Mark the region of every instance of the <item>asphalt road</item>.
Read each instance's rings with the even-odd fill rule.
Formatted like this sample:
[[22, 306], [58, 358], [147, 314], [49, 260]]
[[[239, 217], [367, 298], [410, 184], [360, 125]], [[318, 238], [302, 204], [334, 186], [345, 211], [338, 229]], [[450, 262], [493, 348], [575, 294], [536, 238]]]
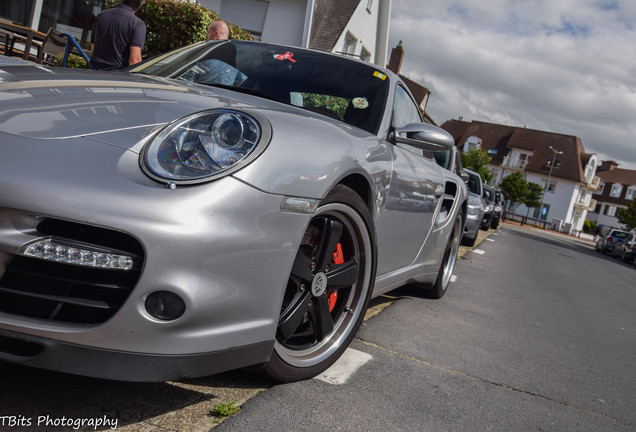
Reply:
[[[506, 225], [458, 261], [455, 280], [442, 300], [427, 300], [416, 290], [407, 286], [373, 302], [380, 313], [366, 320], [348, 353], [369, 359], [340, 385], [316, 379], [278, 386], [246, 372], [234, 372], [195, 380], [153, 384], [126, 383], [77, 377], [0, 363], [0, 431], [36, 431], [111, 430], [115, 423], [119, 431], [271, 431], [476, 431], [636, 431], [636, 269], [593, 251], [591, 245], [564, 236]], [[227, 400], [244, 403], [240, 413], [221, 422], [209, 413], [213, 406]], [[69, 420], [104, 421], [97, 429], [91, 423], [76, 429]], [[66, 426], [52, 427], [56, 421], [60, 424], [66, 418]]]
[[240, 413], [217, 426], [214, 432], [280, 430], [309, 431], [491, 431], [634, 431], [636, 427], [636, 269], [594, 252], [588, 245], [559, 236], [507, 225], [458, 262], [456, 270], [457, 279], [443, 299], [437, 301], [424, 299], [416, 289], [403, 288], [393, 293], [398, 299], [364, 325], [352, 347], [373, 357], [344, 384], [336, 385], [317, 380], [276, 386], [247, 402]]

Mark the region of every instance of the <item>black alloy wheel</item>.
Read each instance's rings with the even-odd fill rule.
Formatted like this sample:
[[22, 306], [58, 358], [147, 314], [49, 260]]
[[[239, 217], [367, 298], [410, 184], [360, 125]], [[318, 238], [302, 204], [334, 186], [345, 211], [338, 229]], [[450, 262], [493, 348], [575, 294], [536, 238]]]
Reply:
[[355, 192], [344, 186], [336, 186], [332, 192], [322, 201], [311, 220], [303, 236], [285, 291], [279, 319], [274, 350], [270, 361], [263, 366], [263, 373], [278, 381], [289, 382], [311, 378], [325, 370], [337, 360], [348, 346], [355, 335], [362, 321], [373, 289], [376, 267], [376, 249], [375, 232], [367, 206]]

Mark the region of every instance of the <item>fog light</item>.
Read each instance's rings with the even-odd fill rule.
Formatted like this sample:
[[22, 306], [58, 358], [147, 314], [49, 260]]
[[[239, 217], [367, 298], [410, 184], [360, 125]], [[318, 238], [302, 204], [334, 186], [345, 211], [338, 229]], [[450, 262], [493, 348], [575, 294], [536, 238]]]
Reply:
[[147, 312], [153, 317], [162, 320], [174, 320], [182, 316], [185, 311], [185, 303], [179, 296], [173, 293], [164, 291], [159, 291], [151, 294], [146, 298], [145, 305]]

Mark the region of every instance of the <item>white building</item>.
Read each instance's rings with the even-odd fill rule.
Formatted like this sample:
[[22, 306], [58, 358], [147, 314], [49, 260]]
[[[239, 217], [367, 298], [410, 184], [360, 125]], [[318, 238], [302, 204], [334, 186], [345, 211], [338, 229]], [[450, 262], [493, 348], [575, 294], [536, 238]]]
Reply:
[[384, 67], [386, 63], [391, 0], [199, 0], [200, 4], [218, 13], [220, 17], [249, 31], [256, 37], [265, 42], [277, 43], [351, 55]]
[[[567, 232], [581, 231], [588, 213], [595, 208], [596, 202], [593, 198], [593, 193], [597, 190], [600, 180], [596, 175], [598, 155], [586, 153], [580, 139], [574, 136], [523, 128], [473, 121], [449, 120], [441, 126], [453, 136], [458, 147], [464, 151], [474, 147], [484, 150], [492, 158], [489, 167], [493, 176], [492, 184], [498, 185], [504, 177], [515, 171], [523, 171], [525, 180], [541, 185], [544, 189], [542, 206], [530, 210], [529, 217], [539, 221], [544, 221], [551, 226], [556, 223], [559, 230]], [[529, 211], [523, 204], [516, 209], [516, 215], [525, 216]]]

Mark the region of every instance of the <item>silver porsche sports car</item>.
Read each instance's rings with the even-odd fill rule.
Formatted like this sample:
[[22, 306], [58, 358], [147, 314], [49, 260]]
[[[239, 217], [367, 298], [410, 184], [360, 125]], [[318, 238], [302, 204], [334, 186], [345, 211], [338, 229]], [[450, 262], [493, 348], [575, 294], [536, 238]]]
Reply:
[[361, 324], [369, 299], [410, 282], [436, 299], [445, 294], [451, 278], [466, 213], [466, 186], [461, 177], [437, 164], [454, 144], [451, 135], [421, 121], [420, 111], [406, 87], [395, 74], [364, 62], [298, 48], [243, 41], [211, 41], [188, 46], [149, 60], [123, 72], [79, 71], [1, 59], [0, 71], [0, 360], [65, 372], [119, 380], [157, 381], [207, 375], [250, 365], [279, 381], [305, 380], [328, 368], [346, 349]]

